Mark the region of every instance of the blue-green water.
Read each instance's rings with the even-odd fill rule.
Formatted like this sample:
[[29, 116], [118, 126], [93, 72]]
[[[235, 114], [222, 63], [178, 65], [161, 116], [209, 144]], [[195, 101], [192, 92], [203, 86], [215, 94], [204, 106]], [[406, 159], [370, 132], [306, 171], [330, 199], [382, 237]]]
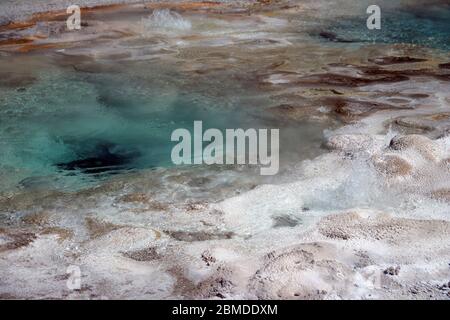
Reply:
[[[3, 88], [0, 105], [1, 165], [4, 171], [14, 170], [17, 178], [25, 178], [20, 183], [29, 184], [36, 180], [28, 177], [43, 177], [60, 180], [70, 185], [78, 180], [79, 173], [92, 173], [97, 178], [101, 175], [145, 168], [150, 168], [170, 165], [170, 134], [176, 128], [192, 126], [193, 120], [203, 120], [208, 125], [214, 127], [223, 127], [225, 123], [239, 123], [232, 110], [219, 107], [220, 101], [209, 101], [207, 97], [198, 95], [194, 92], [189, 93], [179, 88], [176, 80], [164, 84], [165, 76], [159, 69], [157, 78], [151, 75], [154, 70], [149, 69], [149, 75], [133, 75], [133, 69], [126, 73], [100, 73], [78, 72], [53, 66], [46, 68], [39, 67], [37, 80], [30, 86], [22, 88]], [[140, 67], [133, 66], [135, 71]]]
[[[192, 129], [195, 120], [202, 120], [204, 128], [232, 128], [284, 127], [281, 134], [303, 136], [306, 145], [310, 145], [309, 140], [316, 139], [315, 144], [319, 147], [322, 128], [312, 125], [289, 127], [289, 125], [263, 122], [258, 116], [261, 110], [268, 105], [268, 99], [252, 88], [230, 80], [226, 72], [221, 76], [191, 78], [172, 68], [164, 68], [150, 62], [135, 62], [122, 65], [95, 63], [83, 68], [74, 68], [70, 62], [59, 65], [59, 60], [52, 56], [44, 57], [31, 56], [22, 60], [22, 65], [30, 64], [23, 70], [16, 70], [10, 64], [11, 72], [4, 73], [16, 79], [28, 79], [30, 68], [33, 80], [23, 86], [18, 84], [0, 87], [0, 173], [2, 177], [1, 190], [8, 190], [13, 187], [36, 188], [79, 189], [115, 175], [141, 170], [172, 166], [171, 151], [176, 142], [171, 142], [171, 132], [178, 128]], [[302, 146], [295, 146], [296, 152], [302, 153]], [[304, 130], [309, 130], [315, 134], [303, 135]], [[7, 58], [3, 58], [4, 67], [8, 65]], [[285, 139], [288, 150], [291, 139]]]
[[[210, 74], [183, 72], [179, 65], [167, 63], [163, 65], [157, 60], [126, 62], [101, 62], [79, 57], [70, 57], [57, 54], [37, 54], [39, 55], [0, 56], [0, 171], [0, 191], [18, 187], [31, 188], [42, 186], [61, 189], [85, 187], [114, 175], [148, 169], [173, 166], [169, 155], [175, 143], [170, 141], [171, 132], [179, 127], [191, 129], [195, 120], [202, 120], [205, 128], [281, 128], [281, 151], [294, 154], [294, 162], [316, 154], [310, 150], [320, 148], [323, 126], [305, 123], [289, 124], [272, 120], [262, 120], [263, 109], [275, 104], [264, 90], [246, 81], [245, 66], [239, 71], [226, 69]], [[308, 22], [311, 28], [335, 33], [338, 40], [364, 43], [410, 43], [446, 50], [450, 49], [450, 5], [390, 9], [382, 10], [382, 30], [370, 30], [366, 28], [367, 14], [352, 14], [350, 18], [335, 19], [331, 22]], [[301, 52], [304, 38], [300, 37], [300, 59], [314, 63], [316, 52]], [[266, 66], [279, 59], [276, 52]], [[323, 43], [325, 51], [332, 43]]]
[[446, 50], [450, 50], [450, 4], [432, 5], [427, 5], [425, 1], [423, 5], [410, 8], [408, 7], [397, 7], [394, 9], [385, 8], [381, 6], [381, 30], [369, 30], [366, 26], [366, 20], [369, 15], [362, 13], [350, 18], [335, 18], [325, 30], [335, 33], [339, 39], [345, 41], [369, 43], [400, 43], [420, 45], [421, 46]]

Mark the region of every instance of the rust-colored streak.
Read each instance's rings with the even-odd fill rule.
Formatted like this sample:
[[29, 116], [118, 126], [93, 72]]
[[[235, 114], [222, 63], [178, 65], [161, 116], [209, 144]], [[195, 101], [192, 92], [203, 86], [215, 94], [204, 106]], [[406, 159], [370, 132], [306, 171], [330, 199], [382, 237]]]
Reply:
[[[19, 31], [34, 27], [39, 22], [63, 21], [69, 16], [65, 10], [58, 10], [33, 14], [29, 20], [18, 22], [11, 22], [0, 27], [0, 32], [12, 31]], [[211, 1], [192, 1], [190, 2], [177, 3], [163, 2], [157, 3], [139, 4], [140, 8], [155, 9], [160, 8], [175, 9], [184, 11], [195, 10], [206, 10], [224, 5], [222, 3]], [[16, 51], [22, 53], [38, 50], [52, 49], [64, 47], [66, 45], [60, 43], [56, 44], [37, 44], [33, 43], [33, 40], [42, 39], [46, 38], [41, 36], [37, 36], [33, 38], [15, 38], [0, 40], [0, 46], [10, 46], [17, 45], [18, 47], [13, 49]], [[88, 14], [131, 8], [136, 8], [137, 4], [114, 4], [110, 5], [103, 5], [92, 7], [81, 8], [81, 14]]]
[[51, 49], [62, 48], [66, 45], [62, 43], [53, 43], [49, 44], [29, 44], [22, 46], [15, 51], [22, 53], [25, 53], [37, 50], [42, 50]]
[[28, 21], [24, 21], [26, 22], [11, 22], [7, 24], [0, 26], [0, 32], [8, 31], [10, 30], [14, 30], [18, 31], [26, 29], [34, 26], [35, 24], [35, 23]]
[[[64, 20], [69, 16], [65, 10], [58, 10], [56, 11], [52, 11], [37, 13], [33, 14], [30, 19], [25, 21], [13, 22], [0, 26], [0, 32], [8, 31], [13, 30], [23, 30], [35, 26], [37, 22], [44, 21], [60, 21]], [[83, 14], [90, 13], [98, 11], [105, 11], [110, 10], [119, 9], [123, 7], [130, 6], [125, 4], [114, 4], [112, 5], [104, 5], [92, 7], [85, 8], [81, 8], [81, 13]]]
[[[25, 21], [13, 22], [0, 26], [0, 32], [15, 30], [23, 30], [35, 26], [37, 22], [44, 21], [60, 21], [65, 19], [69, 16], [65, 10], [59, 10], [55, 11], [51, 11], [38, 13], [33, 14], [30, 19]], [[197, 2], [172, 3], [163, 2], [159, 3], [153, 3], [145, 4], [145, 8], [151, 9], [162, 8], [186, 10], [191, 10], [206, 9], [223, 5], [222, 3], [211, 1], [205, 1]], [[113, 4], [111, 5], [101, 5], [93, 7], [86, 7], [80, 9], [82, 14], [94, 13], [100, 11], [108, 11], [134, 7], [136, 5], [130, 4]]]
[[84, 13], [99, 11], [103, 11], [119, 9], [129, 7], [133, 5], [127, 4], [112, 4], [110, 5], [101, 5], [93, 7], [89, 7], [81, 8], [81, 12]]
[[0, 40], [0, 46], [13, 45], [18, 45], [25, 44], [33, 42], [33, 40], [29, 38], [11, 38], [13, 39]]

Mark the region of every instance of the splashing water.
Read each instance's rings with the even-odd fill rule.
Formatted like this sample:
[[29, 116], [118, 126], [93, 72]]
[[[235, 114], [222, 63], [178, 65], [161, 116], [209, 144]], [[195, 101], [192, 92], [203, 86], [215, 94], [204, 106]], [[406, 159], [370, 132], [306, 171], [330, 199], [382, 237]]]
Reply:
[[184, 18], [179, 14], [168, 9], [157, 9], [148, 17], [142, 19], [142, 23], [144, 34], [156, 29], [162, 30], [160, 29], [169, 30], [179, 30], [183, 31], [191, 29], [192, 25], [190, 21]]

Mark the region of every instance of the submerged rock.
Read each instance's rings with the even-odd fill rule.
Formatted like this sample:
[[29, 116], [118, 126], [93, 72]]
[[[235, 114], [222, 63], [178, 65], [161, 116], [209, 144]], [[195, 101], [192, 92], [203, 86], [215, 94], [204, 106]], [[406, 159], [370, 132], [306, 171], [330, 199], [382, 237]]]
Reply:
[[361, 100], [353, 99], [342, 97], [334, 97], [332, 98], [328, 98], [324, 100], [324, 104], [329, 107], [333, 109], [335, 114], [344, 122], [353, 122], [381, 110], [391, 110], [412, 109], [408, 106], [401, 106], [373, 101]]
[[386, 74], [372, 75], [369, 77], [359, 77], [340, 74], [330, 73], [325, 73], [323, 74], [316, 74], [304, 77], [299, 79], [296, 83], [302, 84], [306, 84], [322, 86], [329, 86], [352, 87], [357, 87], [380, 83], [392, 83], [405, 81], [409, 80], [409, 76], [398, 74]]
[[406, 63], [414, 63], [427, 61], [426, 59], [410, 57], [408, 56], [389, 56], [385, 57], [382, 57], [368, 60], [370, 61], [376, 63], [374, 64], [383, 65], [401, 64]]
[[194, 231], [196, 232], [183, 231], [165, 231], [165, 233], [176, 240], [181, 241], [189, 242], [202, 241], [216, 240], [225, 239], [230, 239], [234, 236], [234, 232], [215, 232], [217, 233], [202, 231]]
[[325, 39], [334, 42], [347, 43], [356, 42], [354, 41], [349, 39], [345, 39], [338, 36], [336, 33], [327, 31], [323, 31], [319, 33], [319, 36]]

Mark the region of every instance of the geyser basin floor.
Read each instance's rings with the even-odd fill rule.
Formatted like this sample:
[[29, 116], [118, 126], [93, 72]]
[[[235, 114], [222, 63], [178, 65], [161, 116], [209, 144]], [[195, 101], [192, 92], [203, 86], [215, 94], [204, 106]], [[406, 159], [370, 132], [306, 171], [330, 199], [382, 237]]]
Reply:
[[[0, 295], [5, 298], [347, 298], [448, 298], [450, 250], [449, 158], [449, 55], [444, 46], [425, 47], [407, 44], [338, 43], [320, 36], [324, 32], [344, 32], [332, 22], [341, 14], [358, 15], [344, 6], [316, 16], [327, 3], [318, 1], [303, 4], [239, 7], [231, 5], [172, 6], [180, 15], [161, 10], [151, 17], [153, 7], [132, 6], [89, 11], [84, 15], [87, 23], [80, 32], [64, 32], [64, 19], [50, 14], [19, 29], [2, 29], [2, 36], [12, 41], [0, 44], [0, 160]], [[280, 128], [281, 174], [263, 178], [255, 166], [201, 166], [173, 167], [170, 162], [170, 133], [175, 128], [192, 126], [194, 120], [203, 120], [207, 126], [221, 128]], [[66, 270], [71, 265], [79, 266], [82, 274], [81, 290], [68, 290]]]

